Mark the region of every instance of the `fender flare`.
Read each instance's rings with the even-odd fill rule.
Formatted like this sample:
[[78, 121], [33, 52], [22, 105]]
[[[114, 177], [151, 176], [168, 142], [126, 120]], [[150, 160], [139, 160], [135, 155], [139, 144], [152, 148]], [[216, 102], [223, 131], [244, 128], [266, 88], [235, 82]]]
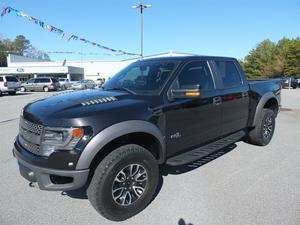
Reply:
[[273, 99], [274, 99], [278, 102], [277, 103], [279, 107], [279, 103], [277, 98], [273, 92], [269, 92], [265, 94], [260, 98], [258, 105], [257, 103], [257, 105], [253, 121], [252, 126], [255, 127], [258, 122], [258, 120], [265, 104], [266, 104], [268, 100]]
[[161, 146], [160, 151], [160, 157], [158, 163], [164, 162], [166, 155], [165, 139], [162, 133], [157, 126], [149, 122], [140, 120], [129, 120], [131, 121], [126, 121], [115, 124], [106, 128], [93, 137], [84, 149], [80, 156], [76, 166], [77, 171], [78, 170], [90, 168], [89, 167], [92, 161], [98, 152], [107, 144], [117, 138], [124, 135], [137, 132], [147, 133], [154, 136], [159, 142]]

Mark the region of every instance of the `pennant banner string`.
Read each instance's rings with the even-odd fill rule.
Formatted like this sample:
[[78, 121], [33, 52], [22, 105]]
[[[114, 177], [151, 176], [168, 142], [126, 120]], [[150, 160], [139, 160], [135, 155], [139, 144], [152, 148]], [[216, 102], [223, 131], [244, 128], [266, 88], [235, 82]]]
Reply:
[[[89, 52], [84, 52], [68, 51], [43, 51], [44, 53], [51, 54], [70, 54], [87, 55], [95, 55], [112, 56], [121, 56], [125, 54], [121, 53], [105, 53]], [[0, 51], [0, 52], [15, 54], [21, 53], [18, 51], [9, 51], [3, 50], [5, 51]], [[32, 51], [27, 51], [26, 49], [25, 53], [32, 53]]]
[[[63, 38], [67, 35], [66, 34], [63, 30], [51, 25], [47, 24], [44, 22], [21, 11], [15, 9], [9, 6], [8, 7], [4, 7], [1, 12], [1, 17], [3, 17], [8, 14], [13, 13], [17, 16], [25, 18], [39, 26], [53, 33], [60, 35], [62, 39]], [[111, 48], [102, 45], [95, 42], [90, 41], [86, 39], [73, 34], [72, 34], [68, 36], [67, 41], [71, 41], [72, 40], [76, 41], [78, 40], [82, 42], [96, 46], [102, 49], [116, 53], [117, 54], [110, 54], [113, 55], [122, 55], [139, 56], [139, 54], [133, 53], [128, 52]]]

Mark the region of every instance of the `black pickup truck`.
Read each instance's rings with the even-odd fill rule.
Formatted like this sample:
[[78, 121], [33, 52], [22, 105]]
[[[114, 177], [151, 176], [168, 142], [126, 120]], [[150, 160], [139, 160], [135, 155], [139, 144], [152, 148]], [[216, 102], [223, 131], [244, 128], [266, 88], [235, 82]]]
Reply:
[[264, 146], [270, 142], [275, 128], [275, 119], [279, 111], [281, 86], [279, 81], [274, 80], [249, 82], [237, 60], [233, 58], [201, 56], [190, 56], [188, 57], [170, 57], [139, 60], [119, 72], [100, 89], [80, 91], [60, 94], [28, 104], [21, 112], [19, 133], [14, 144], [13, 154], [17, 159], [21, 175], [31, 182], [37, 182], [41, 190], [72, 190], [87, 186], [87, 195], [94, 208], [102, 215], [111, 220], [119, 221], [127, 219], [144, 209], [154, 196], [158, 184], [160, 163], [176, 166], [190, 163], [240, 140], [257, 145]]

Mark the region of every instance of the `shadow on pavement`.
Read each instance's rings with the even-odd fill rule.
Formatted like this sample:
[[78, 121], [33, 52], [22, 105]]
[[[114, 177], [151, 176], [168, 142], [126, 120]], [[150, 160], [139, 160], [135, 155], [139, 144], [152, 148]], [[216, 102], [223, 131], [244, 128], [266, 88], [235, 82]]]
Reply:
[[17, 96], [30, 95], [34, 93], [28, 92], [17, 92], [16, 94], [12, 95], [11, 95], [7, 93], [2, 93], [2, 97], [13, 97]]
[[9, 95], [13, 97], [14, 96], [18, 96], [27, 95], [31, 95], [34, 93], [30, 92], [18, 92], [14, 95]]
[[191, 223], [186, 223], [182, 218], [178, 221], [178, 225], [194, 225]]

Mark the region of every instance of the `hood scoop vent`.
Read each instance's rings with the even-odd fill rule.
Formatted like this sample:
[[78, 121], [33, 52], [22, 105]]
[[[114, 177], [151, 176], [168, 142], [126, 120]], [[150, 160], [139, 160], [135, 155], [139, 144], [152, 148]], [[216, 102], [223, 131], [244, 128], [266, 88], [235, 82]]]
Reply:
[[98, 104], [102, 104], [112, 102], [119, 100], [118, 99], [114, 97], [101, 97], [103, 98], [99, 98], [83, 102], [81, 102], [82, 107], [83, 106], [86, 106]]

